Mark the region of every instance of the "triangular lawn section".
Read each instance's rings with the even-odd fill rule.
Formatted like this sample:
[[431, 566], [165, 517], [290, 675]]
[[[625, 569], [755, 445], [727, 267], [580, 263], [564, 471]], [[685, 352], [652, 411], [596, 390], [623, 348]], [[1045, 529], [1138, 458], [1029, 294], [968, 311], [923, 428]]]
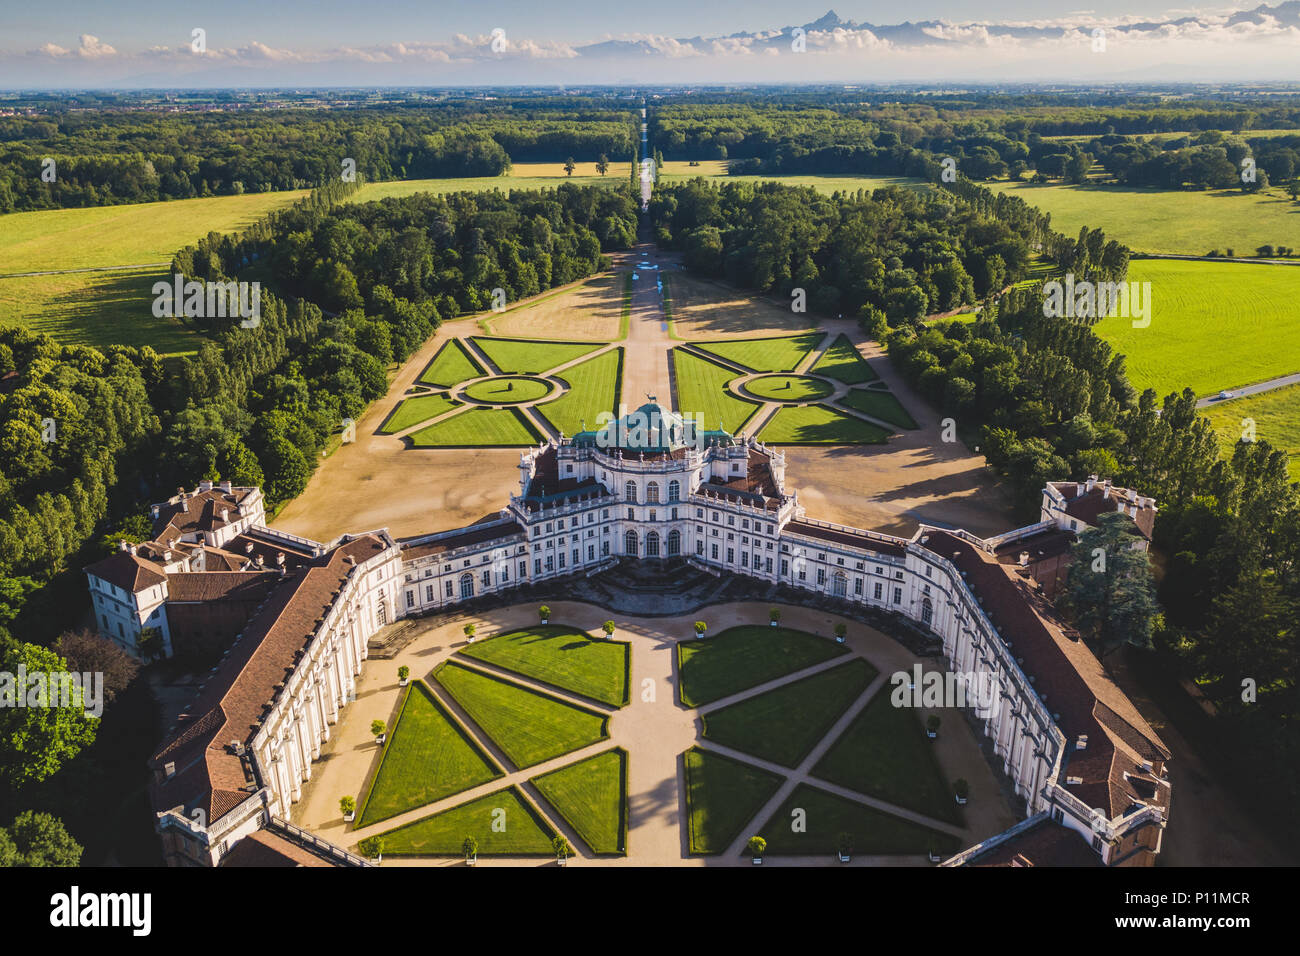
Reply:
[[763, 769], [699, 747], [693, 747], [683, 755], [684, 761], [690, 852], [696, 854], [713, 854], [725, 852], [764, 804], [773, 797], [784, 781], [783, 777]]
[[811, 373], [824, 375], [849, 385], [865, 383], [875, 380], [878, 376], [857, 350], [846, 335], [840, 334], [810, 370]]
[[824, 336], [820, 331], [800, 335], [753, 339], [745, 339], [700, 343], [693, 343], [696, 348], [759, 372], [794, 371], [811, 350], [821, 342]]
[[465, 838], [472, 836], [477, 842], [477, 853], [486, 856], [548, 856], [554, 853], [552, 842], [556, 832], [525, 799], [517, 787], [512, 786], [383, 833], [384, 854], [404, 856], [462, 856]]
[[[776, 810], [758, 833], [767, 841], [766, 853], [782, 855], [830, 856], [840, 850], [841, 834], [847, 835], [851, 855], [901, 855], [924, 854], [933, 848], [947, 856], [961, 849], [963, 840], [806, 784], [799, 784], [780, 808]], [[796, 809], [805, 827], [797, 831], [792, 825]]]
[[618, 747], [535, 778], [531, 781], [535, 787], [596, 854], [625, 854], [627, 827], [627, 791], [626, 787], [627, 753]]
[[480, 337], [476, 336], [471, 339], [503, 373], [537, 374], [574, 360], [603, 347], [603, 343], [581, 343], [518, 339]]
[[457, 339], [451, 339], [443, 345], [418, 380], [422, 383], [448, 388], [467, 380], [483, 376], [485, 371]]

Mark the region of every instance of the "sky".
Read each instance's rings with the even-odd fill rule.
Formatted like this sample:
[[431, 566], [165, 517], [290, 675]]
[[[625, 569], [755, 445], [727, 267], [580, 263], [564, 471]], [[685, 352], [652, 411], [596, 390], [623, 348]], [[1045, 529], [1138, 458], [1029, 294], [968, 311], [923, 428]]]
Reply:
[[[0, 0], [0, 89], [116, 87], [692, 84], [773, 82], [1094, 81], [1300, 81], [1300, 3], [1294, 0], [1260, 16], [1232, 24], [1227, 15], [1257, 3], [1172, 6], [1160, 0], [1092, 0], [1085, 9], [1076, 0], [915, 0], [910, 3], [751, 0], [741, 3], [658, 0], [650, 4], [614, 4], [606, 0], [477, 0], [471, 3], [422, 0], [226, 0], [216, 3], [79, 0]], [[798, 51], [782, 28], [817, 22], [832, 5], [842, 22], [808, 30]], [[921, 30], [885, 30], [906, 20], [938, 22]], [[1136, 31], [1125, 26], [1144, 19], [1160, 26]], [[1095, 29], [1106, 31], [1097, 50]]]

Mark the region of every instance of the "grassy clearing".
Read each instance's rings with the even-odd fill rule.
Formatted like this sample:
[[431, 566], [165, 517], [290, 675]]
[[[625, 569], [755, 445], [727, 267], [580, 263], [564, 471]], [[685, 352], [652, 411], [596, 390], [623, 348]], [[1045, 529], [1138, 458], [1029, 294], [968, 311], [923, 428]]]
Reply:
[[481, 337], [474, 337], [473, 341], [504, 374], [537, 374], [578, 358], [600, 347], [590, 343], [573, 343]]
[[821, 333], [810, 333], [804, 335], [703, 343], [698, 343], [695, 347], [756, 371], [767, 372], [792, 371], [824, 337]]
[[498, 635], [462, 648], [462, 654], [619, 708], [627, 703], [630, 645], [625, 642], [591, 638], [587, 633], [562, 626], [533, 627]]
[[795, 768], [878, 673], [864, 659], [858, 659], [709, 713], [703, 717], [703, 735], [706, 739], [791, 768]]
[[[466, 838], [472, 836], [477, 842], [477, 854], [484, 856], [552, 856], [554, 851], [551, 844], [556, 832], [527, 802], [517, 787], [510, 787], [384, 833], [385, 854], [396, 856], [462, 856], [462, 847]], [[505, 826], [493, 825], [502, 820]]]
[[577, 434], [584, 421], [588, 429], [598, 428], [598, 416], [603, 412], [614, 413], [617, 409], [621, 389], [623, 348], [615, 348], [571, 367], [562, 372], [560, 377], [570, 385], [570, 391], [536, 409], [559, 430], [570, 436]]
[[1137, 389], [1155, 388], [1160, 397], [1190, 386], [1200, 397], [1300, 370], [1300, 322], [1296, 322], [1296, 304], [1300, 299], [1300, 266], [1166, 260], [1136, 260], [1130, 265], [1129, 282], [1151, 282], [1151, 321], [1147, 328], [1133, 328], [1133, 319], [1116, 316], [1098, 320], [1094, 330], [1116, 350], [1126, 355], [1129, 378]]
[[[935, 754], [935, 745], [926, 735], [915, 711], [909, 708], [893, 707], [888, 690], [882, 690], [868, 704], [811, 771], [816, 776], [836, 784], [956, 825], [962, 825], [961, 813]], [[958, 722], [963, 718], [953, 710], [943, 715], [946, 720]]]
[[1300, 246], [1300, 206], [1293, 204], [1281, 188], [1275, 187], [1258, 194], [1244, 194], [1237, 190], [1170, 191], [1103, 185], [1065, 185], [992, 182], [983, 184], [996, 191], [1009, 193], [1050, 214], [1054, 230], [1075, 237], [1083, 226], [1102, 227], [1108, 236], [1139, 252], [1202, 255], [1214, 249], [1233, 248], [1237, 255], [1253, 255], [1259, 245]]
[[737, 373], [700, 356], [685, 351], [679, 346], [670, 351], [676, 389], [676, 409], [684, 415], [701, 415], [706, 429], [717, 429], [719, 421], [727, 432], [735, 434], [760, 406], [732, 395], [726, 388], [726, 383], [737, 377]]
[[[839, 849], [841, 833], [847, 835], [852, 853], [858, 855], [888, 855], [925, 854], [933, 841], [947, 856], [962, 848], [960, 839], [801, 783], [757, 833], [767, 841], [766, 853], [777, 855], [832, 855]], [[796, 809], [804, 810], [806, 823], [805, 832], [794, 832], [789, 824]]]
[[888, 392], [871, 391], [863, 389], [851, 389], [838, 402], [843, 405], [905, 429], [915, 429], [919, 426], [894, 395]]
[[607, 738], [607, 716], [574, 706], [554, 698], [448, 661], [434, 671], [435, 678], [517, 767], [526, 768]]
[[741, 833], [747, 823], [778, 790], [783, 781], [782, 777], [761, 768], [712, 752], [693, 747], [684, 754], [689, 851], [694, 854], [715, 854], [725, 852]]
[[828, 639], [790, 628], [747, 625], [734, 627], [703, 640], [680, 642], [677, 647], [680, 700], [686, 707], [697, 707], [847, 653], [845, 648]]
[[569, 824], [597, 855], [625, 855], [627, 850], [627, 752], [618, 747], [531, 780], [541, 794]]
[[114, 344], [138, 347], [149, 346], [164, 356], [194, 352], [202, 339], [176, 319], [154, 317], [152, 285], [167, 278], [166, 274], [156, 269], [105, 272], [88, 272], [0, 279], [0, 325], [17, 325], [53, 335], [60, 343], [88, 345], [101, 348]]
[[613, 188], [628, 182], [630, 164], [611, 162], [607, 174], [602, 177], [596, 171], [594, 162], [577, 163], [572, 177], [567, 176], [561, 163], [516, 163], [508, 175], [492, 177], [446, 178], [366, 183], [349, 202], [371, 202], [379, 199], [408, 196], [420, 192], [443, 194], [458, 192], [497, 190], [505, 191], [518, 190], [552, 189], [564, 182], [580, 185], [607, 185]]
[[1217, 432], [1224, 456], [1231, 456], [1235, 445], [1244, 435], [1247, 425], [1245, 419], [1253, 419], [1256, 439], [1268, 441], [1273, 447], [1287, 453], [1289, 473], [1292, 481], [1300, 481], [1300, 386], [1291, 386], [1213, 406], [1203, 412]]
[[497, 409], [480, 407], [470, 409], [409, 435], [413, 447], [512, 447], [536, 444], [542, 437], [517, 409], [508, 407]]
[[466, 396], [480, 401], [498, 404], [515, 404], [535, 401], [544, 397], [550, 392], [552, 387], [547, 383], [539, 379], [523, 377], [497, 377], [467, 387], [464, 392]]
[[750, 380], [745, 385], [745, 389], [755, 395], [775, 402], [792, 403], [821, 399], [831, 394], [832, 390], [831, 386], [824, 382], [814, 378], [796, 375], [773, 375]]
[[486, 372], [479, 364], [464, 348], [459, 340], [451, 339], [443, 345], [419, 378], [418, 382], [444, 388], [448, 388], [467, 380], [483, 376]]
[[359, 829], [444, 798], [499, 777], [502, 773], [471, 739], [467, 737], [422, 681], [415, 681], [407, 687], [397, 721], [387, 741], [369, 791], [362, 801], [356, 825]]
[[840, 334], [809, 371], [827, 376], [849, 385], [861, 384], [875, 380], [879, 377], [857, 350], [847, 336]]
[[380, 433], [387, 434], [398, 432], [438, 416], [458, 407], [458, 403], [452, 401], [442, 394], [424, 395], [406, 399], [399, 404], [380, 429]]
[[763, 428], [760, 437], [763, 442], [776, 445], [849, 444], [869, 444], [886, 442], [889, 432], [861, 419], [834, 410], [824, 405], [780, 408]]

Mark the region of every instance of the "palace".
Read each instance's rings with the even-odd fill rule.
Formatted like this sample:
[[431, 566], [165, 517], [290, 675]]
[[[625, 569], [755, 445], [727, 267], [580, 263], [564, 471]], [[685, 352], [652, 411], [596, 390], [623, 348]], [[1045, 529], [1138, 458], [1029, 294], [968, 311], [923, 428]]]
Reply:
[[959, 530], [921, 525], [909, 539], [833, 524], [805, 515], [796, 493], [786, 488], [784, 454], [720, 430], [701, 432], [652, 401], [604, 428], [549, 442], [521, 455], [519, 491], [492, 521], [397, 541], [383, 529], [317, 543], [266, 527], [260, 490], [206, 482], [153, 508], [154, 540], [124, 549], [86, 569], [100, 629], [133, 653], [150, 634], [158, 654], [220, 653], [220, 661], [151, 761], [153, 802], [169, 865], [233, 865], [257, 861], [364, 863], [288, 822], [340, 710], [352, 700], [369, 639], [388, 623], [551, 579], [560, 598], [565, 576], [596, 574], [622, 561], [682, 561], [710, 573], [743, 576], [906, 617], [939, 640], [951, 671], [980, 674], [998, 688], [998, 704], [976, 715], [1027, 817], [1014, 827], [946, 861], [946, 865], [1151, 865], [1159, 852], [1169, 809], [1168, 750], [1083, 642], [1056, 618], [1048, 598], [1059, 588], [1075, 536], [1110, 510], [1134, 519], [1134, 546], [1146, 548], [1157, 507], [1152, 500], [1096, 479], [1046, 485], [1039, 523], [984, 539]]

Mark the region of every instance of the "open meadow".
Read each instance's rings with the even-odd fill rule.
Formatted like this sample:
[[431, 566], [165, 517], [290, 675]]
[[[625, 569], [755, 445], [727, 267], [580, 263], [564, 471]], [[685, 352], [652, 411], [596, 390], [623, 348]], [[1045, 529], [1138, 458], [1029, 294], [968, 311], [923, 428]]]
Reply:
[[1300, 481], [1300, 386], [1292, 386], [1214, 405], [1202, 413], [1210, 421], [1218, 435], [1224, 455], [1231, 456], [1234, 446], [1243, 436], [1252, 422], [1256, 439], [1266, 441], [1276, 449], [1286, 452], [1291, 481]]

